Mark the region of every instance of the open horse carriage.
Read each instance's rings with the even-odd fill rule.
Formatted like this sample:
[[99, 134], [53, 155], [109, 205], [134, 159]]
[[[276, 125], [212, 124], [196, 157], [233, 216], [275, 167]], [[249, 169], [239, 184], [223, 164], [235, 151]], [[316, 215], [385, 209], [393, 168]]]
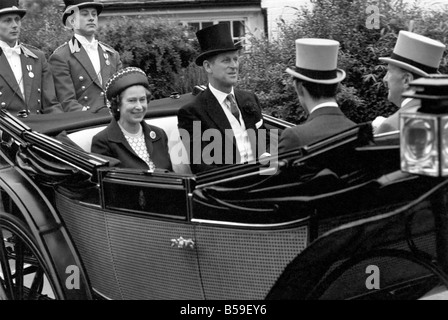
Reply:
[[[90, 153], [91, 137], [107, 125], [111, 119], [107, 109], [93, 111], [17, 118], [0, 110], [1, 149], [0, 154], [0, 184], [1, 194], [0, 217], [0, 299], [312, 299], [417, 299], [435, 288], [448, 284], [446, 251], [446, 180], [406, 174], [400, 171], [399, 142], [397, 133], [374, 138], [368, 123], [303, 148], [274, 156], [264, 163], [235, 165], [195, 175], [191, 174], [188, 165], [175, 165], [172, 173], [152, 173], [114, 167], [115, 161]], [[151, 101], [146, 120], [166, 130], [172, 149], [177, 133], [176, 110], [194, 96], [188, 95]], [[292, 124], [265, 115], [266, 127], [280, 131]], [[377, 270], [380, 281], [372, 287], [370, 270]]]

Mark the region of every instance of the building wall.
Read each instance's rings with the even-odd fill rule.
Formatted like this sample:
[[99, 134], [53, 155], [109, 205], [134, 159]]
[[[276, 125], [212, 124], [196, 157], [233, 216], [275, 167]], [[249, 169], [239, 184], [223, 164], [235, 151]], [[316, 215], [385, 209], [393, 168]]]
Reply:
[[134, 10], [129, 10], [122, 12], [118, 11], [110, 12], [105, 12], [100, 15], [100, 24], [115, 16], [133, 16], [138, 15], [144, 17], [155, 17], [168, 20], [167, 21], [185, 24], [198, 23], [211, 23], [216, 24], [223, 21], [243, 21], [244, 23], [246, 35], [260, 37], [266, 33], [263, 12], [259, 6], [241, 6], [232, 8], [228, 6], [220, 7], [221, 6], [202, 8], [194, 8], [193, 6], [190, 8], [170, 9], [140, 10], [137, 8]]

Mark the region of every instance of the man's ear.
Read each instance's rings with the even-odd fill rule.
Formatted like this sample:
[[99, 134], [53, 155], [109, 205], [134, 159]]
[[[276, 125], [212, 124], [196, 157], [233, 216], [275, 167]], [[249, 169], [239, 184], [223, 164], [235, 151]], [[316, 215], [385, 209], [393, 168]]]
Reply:
[[75, 20], [75, 18], [73, 14], [66, 19], [65, 27], [70, 30], [74, 30]]
[[413, 81], [414, 80], [414, 76], [413, 74], [409, 72], [405, 72], [404, 75], [404, 83], [406, 87], [409, 87], [409, 83]]
[[304, 96], [304, 90], [303, 85], [301, 81], [294, 81], [294, 87], [296, 92], [298, 96]]
[[208, 60], [204, 60], [203, 63], [203, 67], [207, 74], [208, 72], [208, 74], [212, 73], [211, 66], [211, 62]]

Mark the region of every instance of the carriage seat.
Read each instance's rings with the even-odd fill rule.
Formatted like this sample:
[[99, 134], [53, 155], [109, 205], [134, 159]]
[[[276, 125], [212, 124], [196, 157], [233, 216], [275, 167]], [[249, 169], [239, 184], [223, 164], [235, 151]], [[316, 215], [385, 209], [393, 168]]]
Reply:
[[[187, 153], [181, 141], [177, 125], [177, 117], [165, 117], [145, 120], [148, 124], [157, 126], [163, 129], [166, 133], [168, 137], [168, 146], [173, 167], [175, 173], [191, 174]], [[85, 151], [87, 152], [91, 152], [91, 147], [93, 136], [99, 132], [106, 128], [106, 126], [91, 128], [68, 134], [68, 137]]]

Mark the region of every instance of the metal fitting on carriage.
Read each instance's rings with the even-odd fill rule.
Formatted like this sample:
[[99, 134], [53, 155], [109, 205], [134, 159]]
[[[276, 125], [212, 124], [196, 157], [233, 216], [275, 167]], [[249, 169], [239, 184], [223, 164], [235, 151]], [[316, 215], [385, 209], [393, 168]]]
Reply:
[[177, 238], [179, 239], [171, 239], [171, 247], [183, 248], [183, 249], [187, 248], [194, 249], [194, 245], [195, 245], [194, 241], [191, 239], [185, 239], [182, 237]]

